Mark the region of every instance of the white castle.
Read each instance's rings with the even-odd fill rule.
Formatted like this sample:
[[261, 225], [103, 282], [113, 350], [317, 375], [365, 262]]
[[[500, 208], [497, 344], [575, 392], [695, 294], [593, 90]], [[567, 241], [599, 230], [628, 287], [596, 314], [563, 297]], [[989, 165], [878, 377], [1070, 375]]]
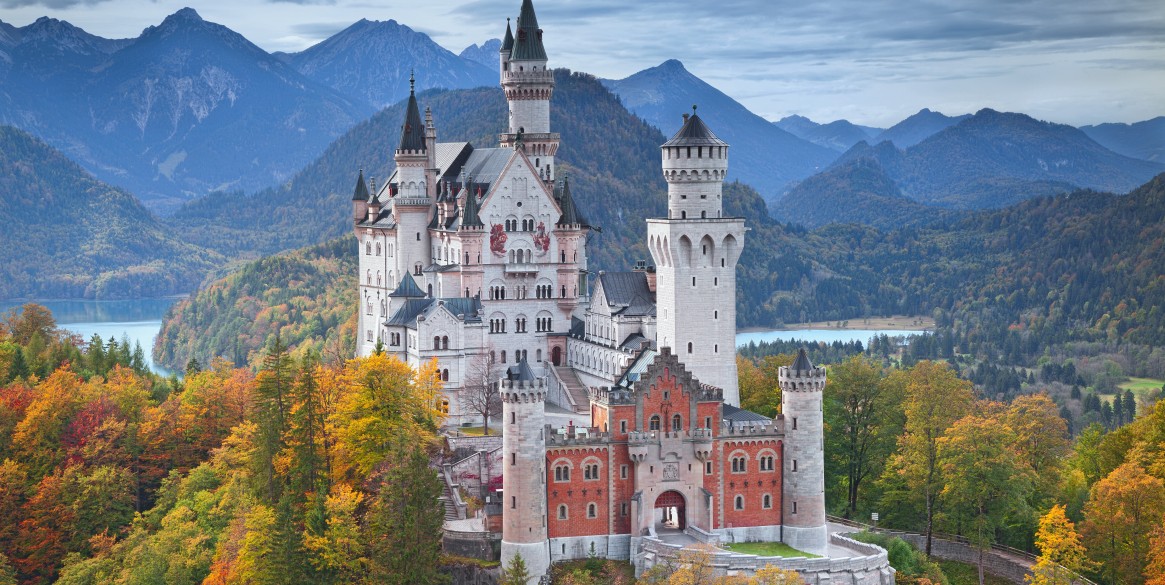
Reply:
[[[803, 551], [827, 554], [831, 542], [825, 519], [821, 404], [826, 373], [801, 353], [793, 365], [780, 371], [784, 412], [774, 420], [740, 409], [735, 354], [736, 265], [744, 244], [744, 219], [723, 216], [722, 188], [730, 148], [694, 113], [684, 115], [684, 126], [661, 147], [662, 168], [668, 187], [668, 217], [647, 220], [648, 244], [655, 265], [627, 272], [590, 272], [585, 247], [592, 231], [567, 177], [557, 178], [555, 160], [561, 137], [550, 128], [550, 104], [554, 83], [531, 0], [523, 0], [515, 36], [508, 24], [498, 66], [509, 109], [508, 128], [495, 148], [477, 148], [465, 142], [439, 143], [433, 114], [411, 94], [394, 159], [397, 170], [379, 187], [359, 175], [353, 200], [354, 229], [360, 245], [359, 355], [379, 349], [416, 367], [434, 360], [445, 387], [442, 402], [451, 426], [481, 423], [481, 414], [470, 404], [485, 385], [493, 385], [501, 399], [502, 444], [489, 454], [504, 479], [495, 503], [500, 510], [502, 563], [520, 553], [535, 577], [543, 576], [554, 561], [584, 558], [593, 550], [604, 557], [631, 560], [640, 571], [666, 552], [659, 535], [676, 531], [704, 541], [781, 540]], [[854, 585], [886, 585], [894, 579], [882, 551], [880, 559], [846, 564], [841, 573]], [[812, 585], [825, 585], [838, 569], [829, 560], [799, 568]]]

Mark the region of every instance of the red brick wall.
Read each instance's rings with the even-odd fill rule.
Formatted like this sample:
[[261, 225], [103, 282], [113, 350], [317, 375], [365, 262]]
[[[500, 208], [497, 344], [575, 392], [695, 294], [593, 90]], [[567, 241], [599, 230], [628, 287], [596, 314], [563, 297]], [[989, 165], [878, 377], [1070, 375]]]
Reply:
[[[609, 484], [608, 453], [606, 447], [564, 447], [548, 449], [546, 462], [547, 476], [547, 511], [548, 533], [550, 538], [560, 537], [608, 534], [609, 511]], [[569, 460], [571, 469], [570, 482], [556, 482], [554, 470], [556, 462], [560, 465]], [[599, 478], [594, 480], [586, 480], [583, 468], [584, 461], [593, 461], [599, 465]], [[566, 504], [568, 513], [566, 520], [559, 520], [558, 509], [560, 504]], [[587, 518], [587, 503], [596, 504], [595, 518]]]
[[[723, 502], [724, 510], [722, 527], [733, 527], [775, 525], [781, 523], [780, 501], [781, 493], [781, 441], [776, 439], [724, 440], [722, 450], [724, 479], [723, 484], [724, 493]], [[738, 458], [742, 452], [747, 459], [746, 473], [733, 473], [731, 463], [734, 453]], [[773, 471], [760, 471], [759, 458], [761, 454], [773, 456]], [[744, 510], [735, 510], [735, 499], [737, 495], [743, 496]], [[770, 494], [770, 509], [763, 508], [763, 494]]]
[[621, 428], [620, 421], [626, 421], [628, 432], [636, 430], [635, 411], [635, 406], [631, 405], [619, 405], [611, 407], [609, 416], [611, 425], [610, 431], [612, 435], [612, 440], [617, 441], [625, 441], [627, 438], [627, 433], [621, 432]]
[[[611, 534], [629, 534], [631, 530], [631, 499], [634, 494], [634, 467], [630, 459], [626, 445], [613, 445], [611, 452], [611, 459], [610, 484], [614, 497], [611, 510], [613, 518]], [[626, 479], [621, 479], [621, 466], [626, 466]], [[626, 503], [626, 514], [623, 514], [623, 503]]]
[[670, 431], [670, 420], [673, 414], [680, 414], [684, 420], [684, 426], [688, 429], [689, 397], [681, 389], [675, 376], [668, 368], [664, 368], [664, 374], [649, 382], [646, 392], [643, 398], [643, 418], [639, 422], [638, 430], [645, 431], [651, 430], [649, 422], [652, 417], [658, 415], [660, 419], [660, 431]]

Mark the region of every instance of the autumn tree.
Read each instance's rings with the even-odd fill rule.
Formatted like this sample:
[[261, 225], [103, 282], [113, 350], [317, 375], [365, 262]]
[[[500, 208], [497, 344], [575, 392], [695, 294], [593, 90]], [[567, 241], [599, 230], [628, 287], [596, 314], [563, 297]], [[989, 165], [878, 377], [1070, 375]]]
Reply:
[[865, 478], [879, 474], [883, 463], [892, 450], [901, 425], [902, 377], [898, 375], [886, 379], [880, 366], [862, 356], [855, 356], [831, 368], [825, 392], [826, 439], [832, 471], [846, 491], [846, 518], [857, 512], [860, 489]]
[[883, 475], [884, 499], [888, 509], [920, 509], [926, 536], [926, 553], [930, 555], [938, 495], [944, 486], [938, 454], [938, 440], [954, 422], [963, 417], [971, 408], [973, 391], [971, 383], [958, 378], [945, 362], [921, 361], [908, 372], [904, 404], [905, 416], [904, 432], [899, 436], [896, 452], [890, 459]]
[[1162, 522], [1154, 531], [1151, 536], [1149, 549], [1147, 557], [1147, 564], [1144, 571], [1146, 579], [1145, 585], [1165, 585], [1165, 518]]
[[781, 397], [778, 373], [780, 367], [792, 364], [794, 357], [791, 353], [766, 356], [757, 363], [741, 356], [737, 357], [739, 383], [740, 387], [741, 408], [774, 418], [779, 412]]
[[17, 585], [16, 575], [15, 570], [8, 561], [7, 557], [2, 553], [0, 553], [0, 585]]
[[1036, 546], [1040, 553], [1037, 562], [1024, 580], [1031, 585], [1071, 585], [1081, 571], [1091, 568], [1092, 564], [1087, 558], [1085, 549], [1076, 531], [1075, 526], [1067, 517], [1064, 505], [1055, 505], [1046, 514], [1041, 517], [1036, 535]]
[[1003, 421], [1014, 433], [1014, 449], [1019, 460], [1034, 472], [1034, 497], [1031, 503], [1036, 507], [1042, 508], [1052, 499], [1063, 476], [1063, 461], [1070, 452], [1067, 424], [1059, 414], [1058, 406], [1045, 394], [1019, 396], [1008, 405]]
[[1084, 508], [1085, 519], [1081, 526], [1083, 539], [1092, 559], [1102, 563], [1110, 583], [1142, 583], [1149, 546], [1149, 535], [1165, 518], [1165, 482], [1158, 478], [1147, 475], [1137, 462], [1128, 462], [1118, 467], [1093, 486], [1090, 500]]
[[767, 565], [756, 571], [755, 575], [749, 579], [748, 585], [804, 585], [804, 580], [798, 572], [794, 570], [786, 569], [771, 565]]
[[304, 546], [320, 583], [329, 584], [351, 583], [357, 581], [362, 572], [364, 552], [364, 544], [361, 538], [357, 510], [363, 500], [363, 495], [344, 484], [339, 484], [326, 498], [322, 512], [307, 522], [308, 532], [304, 538]]
[[1012, 430], [996, 418], [968, 416], [954, 423], [938, 440], [938, 457], [942, 467], [944, 482], [942, 494], [949, 506], [949, 513], [969, 522], [972, 532], [969, 536], [978, 549], [979, 585], [984, 583], [983, 553], [993, 544], [995, 532], [1004, 526], [1008, 519], [1020, 516], [1027, 508], [1025, 498], [1031, 488], [1031, 481], [1027, 467], [1018, 461], [1012, 447], [1015, 441]]

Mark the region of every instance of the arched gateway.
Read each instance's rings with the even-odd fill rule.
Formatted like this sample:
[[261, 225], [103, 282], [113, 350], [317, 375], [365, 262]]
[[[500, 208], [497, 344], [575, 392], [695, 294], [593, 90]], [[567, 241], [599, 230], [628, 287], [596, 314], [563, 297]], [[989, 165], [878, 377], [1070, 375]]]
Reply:
[[666, 529], [684, 530], [686, 526], [686, 503], [682, 494], [674, 490], [669, 490], [662, 493], [656, 498], [654, 508], [663, 511], [656, 516], [659, 527]]

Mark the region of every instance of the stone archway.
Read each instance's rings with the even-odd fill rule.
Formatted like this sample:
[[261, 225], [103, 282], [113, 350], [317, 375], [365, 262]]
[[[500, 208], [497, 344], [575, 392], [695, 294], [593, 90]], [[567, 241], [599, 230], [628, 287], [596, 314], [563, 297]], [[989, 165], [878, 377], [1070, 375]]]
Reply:
[[663, 511], [656, 513], [656, 529], [657, 533], [661, 530], [684, 530], [687, 524], [686, 519], [686, 501], [680, 492], [673, 490], [669, 490], [660, 494], [655, 500], [654, 509]]
[[561, 366], [561, 347], [556, 346], [552, 348], [552, 357], [551, 361], [554, 366]]

